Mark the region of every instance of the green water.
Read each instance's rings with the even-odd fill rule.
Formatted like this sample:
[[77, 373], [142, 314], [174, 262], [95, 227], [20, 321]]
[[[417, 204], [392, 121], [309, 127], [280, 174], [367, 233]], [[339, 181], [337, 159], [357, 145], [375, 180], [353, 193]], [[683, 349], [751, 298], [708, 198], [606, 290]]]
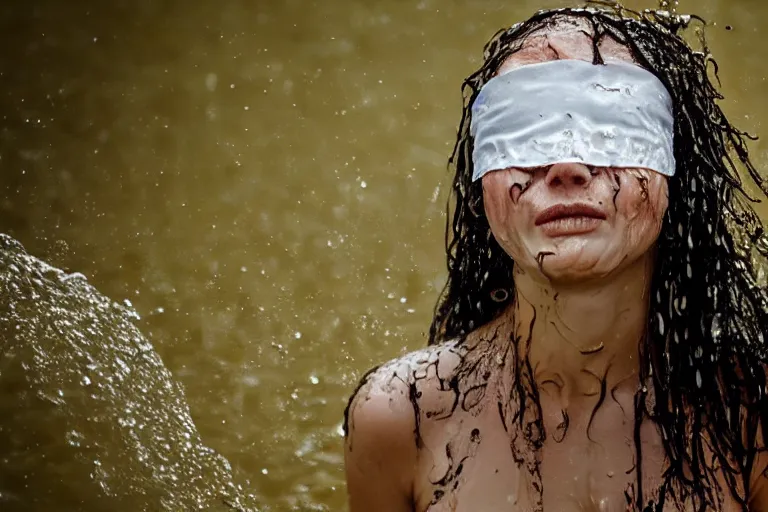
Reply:
[[[459, 82], [479, 64], [482, 45], [501, 25], [521, 20], [539, 8], [568, 5], [560, 1], [288, 0], [183, 2], [178, 0], [88, 1], [8, 0], [0, 6], [0, 229], [22, 242], [27, 251], [69, 271], [82, 272], [97, 289], [118, 302], [128, 298], [141, 318], [134, 323], [147, 336], [184, 392], [202, 441], [230, 461], [235, 481], [273, 510], [342, 510], [345, 504], [340, 429], [346, 398], [365, 368], [423, 345], [434, 302], [444, 279], [443, 214], [449, 177], [445, 168], [460, 114]], [[697, 0], [696, 12], [718, 23], [708, 31], [712, 49], [720, 64], [726, 112], [741, 128], [767, 136], [761, 122], [768, 114], [764, 35], [768, 26], [768, 5], [761, 0]], [[83, 477], [80, 501], [96, 500], [89, 474], [62, 471], [60, 478], [74, 485]], [[66, 435], [42, 414], [27, 420], [53, 439]], [[764, 142], [750, 146], [759, 168], [768, 165]], [[66, 453], [50, 449], [45, 456], [66, 462]], [[19, 484], [18, 494], [31, 496], [40, 490]], [[633, 1], [629, 7], [653, 7], [653, 2]], [[680, 12], [694, 5], [682, 0]]]

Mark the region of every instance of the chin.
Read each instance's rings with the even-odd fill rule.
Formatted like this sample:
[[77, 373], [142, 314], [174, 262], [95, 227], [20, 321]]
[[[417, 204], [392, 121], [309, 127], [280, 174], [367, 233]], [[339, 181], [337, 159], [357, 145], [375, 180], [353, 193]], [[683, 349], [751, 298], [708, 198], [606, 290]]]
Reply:
[[571, 267], [557, 267], [553, 268], [544, 268], [544, 276], [548, 282], [555, 285], [565, 285], [590, 282], [603, 277], [610, 272], [585, 271], [574, 269]]
[[615, 258], [606, 253], [605, 246], [601, 246], [602, 250], [598, 250], [582, 242], [565, 244], [555, 248], [537, 250], [533, 254], [538, 256], [535, 260], [538, 272], [547, 280], [554, 283], [571, 283], [602, 278], [610, 274], [620, 266], [621, 259]]

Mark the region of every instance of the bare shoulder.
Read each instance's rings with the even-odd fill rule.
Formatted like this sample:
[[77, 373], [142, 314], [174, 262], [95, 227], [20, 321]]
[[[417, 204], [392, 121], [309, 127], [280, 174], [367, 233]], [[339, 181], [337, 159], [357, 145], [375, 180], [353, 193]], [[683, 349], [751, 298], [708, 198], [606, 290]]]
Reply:
[[345, 463], [351, 511], [364, 510], [411, 511], [413, 502], [413, 487], [421, 444], [420, 429], [425, 401], [429, 403], [431, 393], [424, 391], [437, 381], [439, 369], [450, 365], [451, 343], [446, 343], [408, 354], [371, 370], [364, 375], [349, 402], [345, 412], [344, 428], [345, 438]]
[[409, 427], [412, 436], [418, 420], [417, 411], [423, 408], [424, 402], [429, 402], [431, 397], [423, 392], [439, 383], [443, 376], [452, 373], [460, 361], [460, 349], [455, 342], [446, 342], [407, 354], [370, 370], [364, 374], [350, 399], [345, 412], [344, 432], [348, 438], [359, 425], [359, 421], [368, 418], [380, 420], [382, 426], [392, 427], [399, 423], [404, 427]]
[[507, 356], [498, 350], [499, 344], [494, 343], [495, 334], [478, 331], [462, 339], [447, 341], [397, 358], [371, 370], [364, 375], [349, 401], [345, 414], [344, 431], [349, 442], [355, 431], [363, 427], [372, 433], [382, 429], [382, 434], [407, 436], [416, 448], [421, 448], [421, 432], [425, 422], [446, 419], [459, 409], [470, 412], [483, 401], [492, 373]]
[[370, 370], [364, 374], [349, 401], [345, 412], [344, 431], [346, 437], [350, 437], [354, 430], [358, 429], [362, 419], [366, 424], [377, 419], [377, 424], [386, 429], [399, 426], [407, 429], [412, 437], [418, 419], [416, 413], [421, 408], [420, 404], [429, 397], [423, 395], [422, 387], [439, 378], [440, 370], [449, 372], [459, 358], [452, 357], [457, 349], [455, 342], [447, 342], [407, 354]]
[[411, 512], [422, 493], [417, 475], [422, 470], [420, 456], [437, 453], [432, 448], [443, 443], [446, 429], [462, 428], [465, 419], [476, 416], [483, 408], [494, 368], [498, 367], [509, 344], [496, 343], [496, 334], [493, 330], [475, 332], [458, 340], [448, 341], [403, 356], [373, 369], [364, 375], [349, 402], [345, 414], [345, 465], [351, 512]]

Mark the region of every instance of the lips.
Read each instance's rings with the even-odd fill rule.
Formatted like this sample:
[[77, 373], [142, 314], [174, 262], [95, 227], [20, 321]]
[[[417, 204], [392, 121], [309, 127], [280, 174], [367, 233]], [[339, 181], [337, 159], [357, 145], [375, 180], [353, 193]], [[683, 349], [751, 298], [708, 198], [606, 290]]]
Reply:
[[591, 206], [584, 204], [576, 204], [568, 205], [558, 204], [546, 209], [536, 217], [535, 221], [536, 227], [550, 222], [571, 217], [582, 217], [605, 220], [606, 216], [603, 212]]
[[586, 204], [573, 204], [569, 205], [559, 204], [548, 208], [541, 212], [535, 219], [535, 225], [541, 227], [548, 236], [563, 236], [581, 234], [587, 233], [595, 230], [600, 225], [601, 221], [606, 219], [606, 215], [601, 210]]

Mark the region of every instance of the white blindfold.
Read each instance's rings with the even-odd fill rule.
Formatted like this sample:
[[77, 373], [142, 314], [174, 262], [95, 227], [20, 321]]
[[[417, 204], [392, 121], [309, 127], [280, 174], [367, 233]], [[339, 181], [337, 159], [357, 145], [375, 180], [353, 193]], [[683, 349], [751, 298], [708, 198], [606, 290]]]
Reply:
[[557, 60], [523, 66], [493, 78], [486, 83], [473, 103], [470, 132], [474, 139], [473, 162], [474, 166], [473, 181], [494, 170], [510, 168], [530, 168], [572, 162], [601, 167], [649, 169], [673, 177], [675, 170], [673, 139], [674, 121], [671, 95], [657, 77], [641, 67], [627, 63], [598, 65], [579, 60]]

